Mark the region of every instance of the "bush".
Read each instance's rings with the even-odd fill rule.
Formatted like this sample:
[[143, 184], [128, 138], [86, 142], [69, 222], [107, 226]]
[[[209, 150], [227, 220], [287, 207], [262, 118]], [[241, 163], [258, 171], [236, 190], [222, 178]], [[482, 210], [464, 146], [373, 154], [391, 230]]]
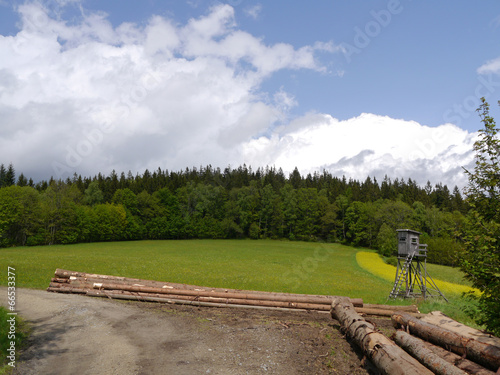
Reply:
[[252, 239], [257, 239], [259, 238], [260, 230], [259, 226], [255, 223], [252, 223], [249, 228], [249, 237]]
[[385, 263], [396, 267], [397, 265], [397, 257], [395, 256], [392, 256], [384, 258]]
[[463, 246], [454, 239], [448, 238], [439, 237], [437, 238], [431, 238], [427, 240], [428, 247], [428, 251], [427, 258], [428, 262], [433, 263], [444, 265], [453, 266], [453, 267], [458, 266], [460, 257], [463, 252]]
[[377, 244], [378, 252], [382, 255], [387, 257], [392, 255], [396, 253], [397, 249], [397, 241], [396, 232], [386, 224], [384, 223], [381, 227], [378, 235], [376, 240]]

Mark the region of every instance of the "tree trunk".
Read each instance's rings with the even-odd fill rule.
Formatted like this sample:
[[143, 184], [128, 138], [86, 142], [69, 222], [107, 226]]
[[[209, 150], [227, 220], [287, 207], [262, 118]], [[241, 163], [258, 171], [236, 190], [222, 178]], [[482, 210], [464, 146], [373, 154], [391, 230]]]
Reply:
[[295, 311], [307, 311], [305, 310], [264, 306], [246, 305], [235, 305], [222, 303], [204, 302], [193, 300], [173, 299], [162, 297], [160, 298], [149, 295], [144, 296], [131, 294], [118, 293], [103, 291], [99, 291], [88, 291], [86, 295], [93, 297], [107, 297], [113, 299], [119, 299], [141, 301], [155, 302], [175, 304], [197, 306], [212, 307], [225, 308], [229, 307], [242, 308], [266, 310]]
[[[355, 307], [355, 311], [361, 314], [371, 315], [376, 316], [382, 316], [391, 317], [395, 312], [399, 312], [401, 311], [397, 309], [397, 306], [394, 306], [394, 308], [389, 310], [381, 309], [377, 308]], [[413, 316], [422, 316], [425, 314], [415, 313], [411, 313], [407, 312]]]
[[495, 373], [489, 370], [474, 362], [468, 360], [458, 355], [438, 346], [432, 344], [428, 342], [424, 342], [427, 347], [433, 352], [438, 355], [445, 360], [468, 373], [472, 375], [495, 375]]
[[468, 338], [462, 336], [450, 331], [426, 322], [421, 321], [408, 314], [402, 313], [392, 315], [392, 320], [396, 328], [401, 327], [409, 330], [409, 332], [426, 340], [441, 346], [483, 365], [491, 370], [496, 371], [500, 368], [500, 348]]
[[403, 331], [397, 331], [394, 336], [395, 342], [423, 364], [437, 375], [466, 375], [466, 373], [443, 359], [426, 347], [423, 341]]
[[419, 313], [418, 307], [415, 305], [402, 306], [394, 305], [396, 306], [391, 305], [373, 304], [368, 304], [364, 303], [362, 307], [364, 308], [368, 308], [379, 309], [396, 311], [400, 312], [404, 312]]
[[[230, 293], [236, 293], [239, 295], [246, 294], [251, 295], [254, 299], [263, 299], [287, 301], [294, 302], [313, 303], [324, 304], [328, 305], [328, 311], [330, 308], [333, 296], [299, 294], [270, 292], [243, 290], [236, 289], [214, 288], [204, 287], [185, 284], [173, 283], [139, 279], [105, 275], [93, 274], [57, 269], [55, 272], [55, 278], [63, 278], [70, 279], [70, 284], [83, 286], [87, 282], [91, 288], [93, 283], [110, 283], [129, 286], [161, 288], [163, 290], [171, 290], [176, 289], [215, 293], [222, 293], [226, 295]], [[359, 298], [354, 298], [349, 300], [354, 306], [363, 307], [363, 300]], [[252, 295], [259, 295], [257, 298]]]
[[349, 335], [371, 360], [383, 374], [392, 375], [432, 375], [433, 373], [426, 368], [384, 335], [376, 331], [374, 326], [370, 323], [364, 320], [354, 309], [353, 305], [349, 302], [347, 298], [334, 298], [331, 311], [332, 317], [340, 322]]

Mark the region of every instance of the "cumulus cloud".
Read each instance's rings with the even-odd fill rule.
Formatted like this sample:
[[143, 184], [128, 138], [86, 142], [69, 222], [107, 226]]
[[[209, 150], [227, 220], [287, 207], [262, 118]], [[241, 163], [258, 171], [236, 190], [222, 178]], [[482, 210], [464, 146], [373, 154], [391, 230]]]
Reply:
[[443, 182], [452, 185], [464, 186], [467, 182], [461, 166], [470, 167], [473, 160], [472, 146], [476, 136], [451, 124], [445, 124], [438, 127], [427, 127], [412, 121], [401, 120], [370, 114], [364, 114], [341, 122], [327, 114], [309, 114], [291, 122], [288, 126], [279, 128], [272, 135], [251, 140], [244, 145], [243, 150], [246, 160], [256, 163], [266, 155], [265, 164], [280, 166], [285, 170], [291, 171], [296, 165], [303, 173], [326, 170], [336, 175], [345, 175], [362, 181], [368, 176], [374, 176], [380, 180], [386, 175], [393, 178], [411, 178], [421, 184], [425, 184], [428, 180], [434, 183]]
[[11, 162], [27, 175], [43, 178], [53, 175], [64, 178], [74, 173], [90, 174], [99, 171], [121, 170], [163, 167], [174, 168], [203, 164], [225, 165], [239, 161], [238, 144], [263, 133], [286, 117], [285, 113], [295, 102], [284, 90], [268, 95], [258, 91], [265, 78], [281, 69], [310, 69], [321, 71], [323, 67], [314, 52], [325, 48], [321, 45], [296, 48], [288, 44], [267, 45], [260, 39], [237, 28], [233, 7], [226, 5], [215, 6], [204, 16], [191, 19], [184, 25], [179, 25], [166, 18], [154, 15], [144, 27], [128, 22], [113, 28], [105, 13], [90, 13], [83, 11], [80, 21], [66, 22], [35, 1], [18, 6], [20, 31], [14, 36], [0, 36], [0, 114], [4, 120], [0, 129], [0, 161]]
[[12, 162], [20, 173], [39, 179], [70, 177], [74, 173], [88, 175], [115, 170], [141, 172], [146, 168], [178, 169], [209, 164], [222, 167], [245, 163], [254, 167], [272, 165], [291, 172], [296, 165], [303, 172], [325, 169], [354, 178], [364, 179], [369, 175], [413, 178], [422, 184], [427, 181], [464, 185], [459, 166], [470, 163], [474, 135], [448, 124], [435, 128], [426, 127], [414, 122], [367, 114], [341, 122], [328, 114], [309, 113], [289, 121], [290, 109], [297, 106], [297, 100], [282, 87], [274, 93], [262, 92], [262, 83], [276, 72], [285, 69], [309, 69], [324, 75], [327, 71], [317, 54], [342, 52], [333, 42], [321, 42], [298, 47], [283, 43], [270, 45], [237, 26], [234, 8], [226, 4], [214, 6], [207, 14], [181, 25], [167, 18], [153, 15], [145, 25], [130, 23], [113, 26], [105, 14], [83, 12], [80, 20], [67, 22], [35, 2], [18, 6], [20, 30], [15, 36], [0, 36], [0, 163]]

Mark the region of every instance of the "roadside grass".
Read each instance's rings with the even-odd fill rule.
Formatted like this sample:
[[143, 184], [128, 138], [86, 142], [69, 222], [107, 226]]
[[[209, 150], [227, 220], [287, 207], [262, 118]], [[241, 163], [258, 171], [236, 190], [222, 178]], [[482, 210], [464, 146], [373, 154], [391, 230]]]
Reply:
[[[360, 267], [356, 261], [357, 249], [344, 245], [268, 240], [179, 240], [175, 241], [147, 241], [117, 242], [31, 247], [1, 248], [0, 268], [5, 269], [9, 266], [16, 268], [16, 286], [39, 289], [47, 288], [56, 268], [85, 272], [140, 278], [205, 286], [281, 292], [348, 296], [354, 298], [362, 298], [368, 303], [384, 303], [392, 283], [374, 276]], [[0, 285], [7, 285], [6, 273], [0, 273]]]
[[12, 317], [8, 315], [8, 310], [0, 305], [0, 375], [6, 375], [11, 374], [13, 367], [9, 365], [10, 359], [8, 358], [10, 345], [11, 341], [15, 341], [16, 361], [20, 351], [24, 346], [29, 335], [29, 327], [25, 321], [17, 315], [15, 317], [16, 321], [15, 334], [15, 339], [9, 338], [10, 326], [8, 319]]

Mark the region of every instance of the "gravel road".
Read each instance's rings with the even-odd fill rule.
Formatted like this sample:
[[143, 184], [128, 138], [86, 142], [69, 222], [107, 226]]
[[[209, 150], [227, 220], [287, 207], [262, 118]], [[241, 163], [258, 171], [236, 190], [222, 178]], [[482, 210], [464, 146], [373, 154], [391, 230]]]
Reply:
[[[332, 319], [326, 313], [284, 312], [226, 308], [208, 308], [110, 300], [18, 288], [16, 308], [20, 315], [29, 321], [33, 329], [28, 348], [22, 352], [14, 373], [26, 375], [109, 374], [125, 375], [130, 374], [294, 374], [366, 374], [374, 372], [362, 364], [361, 357], [345, 340]], [[0, 304], [6, 305], [7, 288], [0, 288]]]

